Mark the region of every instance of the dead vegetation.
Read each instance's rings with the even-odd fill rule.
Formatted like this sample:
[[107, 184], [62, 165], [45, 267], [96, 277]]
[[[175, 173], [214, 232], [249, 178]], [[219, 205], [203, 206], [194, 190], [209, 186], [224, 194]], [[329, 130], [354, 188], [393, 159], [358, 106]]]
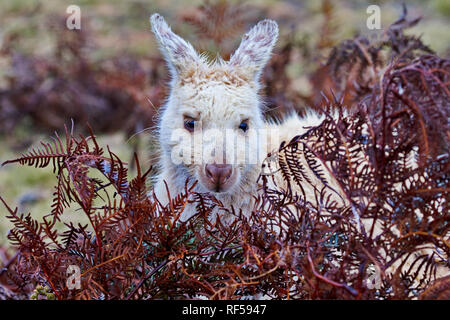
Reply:
[[[271, 176], [261, 176], [264, 185], [250, 219], [240, 215], [239, 208], [224, 208], [212, 195], [193, 193], [191, 180], [182, 194], [174, 195], [167, 207], [147, 197], [149, 168], [142, 168], [136, 156], [137, 175], [131, 180], [128, 176], [127, 166], [110, 150], [98, 145], [94, 135], [76, 137], [66, 128], [64, 138], [59, 137], [3, 165], [27, 165], [39, 168], [51, 166], [57, 176], [53, 204], [43, 221], [36, 221], [31, 214], [22, 214], [3, 201], [14, 227], [8, 237], [18, 252], [0, 270], [1, 297], [10, 299], [30, 296], [39, 284], [58, 299], [192, 299], [203, 297], [210, 299], [240, 299], [251, 296], [279, 299], [435, 299], [448, 297], [449, 276], [436, 281], [437, 268], [449, 268], [449, 131], [450, 103], [449, 97], [450, 61], [436, 56], [417, 38], [403, 35], [403, 29], [418, 21], [408, 20], [406, 14], [391, 26], [384, 39], [374, 42], [360, 36], [338, 44], [332, 51], [327, 63], [311, 76], [317, 85], [309, 97], [270, 91], [274, 88], [286, 87], [285, 67], [292, 57], [290, 51], [295, 44], [287, 43], [274, 58], [265, 75], [266, 93], [273, 107], [290, 108], [290, 105], [310, 101], [314, 107], [328, 113], [335, 109], [348, 111], [335, 120], [328, 116], [323, 124], [279, 146], [279, 166], [286, 181], [295, 183], [296, 187], [268, 189], [266, 182]], [[323, 191], [316, 188], [317, 201], [311, 202], [301, 193], [292, 192], [311, 181], [297, 160], [304, 156], [313, 175], [320, 178], [323, 173], [318, 165], [319, 161], [327, 164], [326, 168], [342, 185], [350, 206], [341, 210]], [[15, 90], [2, 95], [2, 100], [26, 99], [16, 105], [33, 105], [33, 99], [50, 99], [51, 95], [40, 95], [35, 74], [28, 84], [22, 80], [11, 83]], [[128, 99], [139, 99], [140, 87], [125, 91], [127, 77], [104, 84], [80, 64], [75, 64], [79, 76], [97, 80], [98, 90], [124, 91]], [[56, 231], [55, 226], [70, 205], [76, 207], [90, 220], [88, 225], [66, 224], [65, 232]], [[58, 77], [60, 68], [43, 63], [39, 79], [47, 79], [50, 69], [55, 75], [51, 85], [76, 86], [75, 77]], [[237, 215], [231, 225], [223, 225], [219, 218], [213, 226], [208, 219], [209, 213], [216, 207]], [[68, 265], [75, 265], [81, 268], [81, 289], [69, 290], [66, 284]], [[187, 202], [195, 202], [198, 214], [182, 223], [178, 218]], [[54, 99], [61, 116], [54, 126], [60, 128], [67, 118], [64, 100]], [[213, 30], [217, 44], [222, 44], [221, 37], [230, 36]], [[376, 271], [380, 281], [374, 287], [369, 281]], [[104, 175], [102, 179], [92, 178], [92, 169]], [[431, 254], [419, 254], [424, 246], [431, 248]], [[375, 234], [375, 224], [381, 225], [381, 234]], [[202, 30], [201, 20], [191, 20]], [[93, 123], [93, 128], [102, 130], [101, 124]], [[392, 266], [397, 266], [392, 273], [384, 272]], [[412, 264], [406, 266], [405, 261], [412, 258]], [[25, 87], [27, 95], [20, 97]], [[372, 221], [368, 228], [364, 220]]]

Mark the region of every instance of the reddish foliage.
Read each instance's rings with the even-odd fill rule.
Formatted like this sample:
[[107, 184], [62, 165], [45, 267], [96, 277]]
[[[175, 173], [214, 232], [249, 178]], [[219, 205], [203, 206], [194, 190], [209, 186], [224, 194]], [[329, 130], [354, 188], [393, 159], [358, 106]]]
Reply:
[[[52, 208], [41, 222], [29, 215], [20, 214], [2, 200], [14, 225], [8, 237], [19, 253], [1, 272], [1, 284], [16, 295], [28, 296], [36, 285], [46, 286], [59, 299], [178, 299], [202, 297], [213, 299], [239, 299], [249, 295], [288, 299], [398, 299], [448, 297], [448, 276], [433, 283], [441, 269], [449, 271], [449, 139], [450, 101], [449, 97], [450, 61], [430, 54], [418, 55], [415, 49], [424, 49], [418, 40], [402, 36], [396, 23], [388, 41], [381, 46], [360, 40], [342, 43], [333, 51], [328, 64], [329, 76], [341, 98], [330, 97], [317, 107], [327, 114], [335, 110], [348, 109], [346, 115], [341, 111], [337, 120], [329, 116], [320, 126], [281, 144], [279, 151], [280, 174], [291, 184], [286, 188], [268, 188], [267, 176], [261, 176], [263, 186], [251, 216], [247, 218], [236, 208], [225, 208], [212, 195], [193, 192], [193, 182], [187, 181], [185, 191], [172, 197], [167, 205], [147, 196], [149, 170], [143, 171], [136, 156], [137, 177], [129, 181], [127, 167], [114, 153], [99, 146], [94, 135], [77, 138], [66, 129], [65, 143], [57, 136], [54, 141], [6, 163], [17, 163], [38, 168], [52, 166], [57, 178]], [[302, 185], [310, 183], [310, 178], [298, 160], [304, 156], [312, 174], [320, 179], [326, 169], [343, 187], [349, 206], [343, 209], [327, 197], [328, 185], [315, 191], [317, 202], [294, 190], [302, 190]], [[67, 224], [63, 233], [54, 227], [70, 205], [79, 208], [89, 221], [88, 225]], [[81, 268], [81, 289], [68, 290], [66, 270], [70, 264]], [[223, 225], [220, 218], [213, 224], [208, 219], [213, 208], [236, 215], [233, 223]], [[185, 222], [178, 218], [188, 201], [197, 205], [197, 214]], [[392, 50], [393, 62], [383, 68], [377, 52], [386, 46]], [[372, 271], [378, 269], [381, 285], [373, 289], [367, 281]], [[357, 50], [358, 68], [348, 61], [348, 50]], [[360, 86], [340, 86], [339, 77], [348, 85], [350, 73]], [[351, 91], [352, 102], [344, 106], [346, 89]], [[103, 179], [93, 178], [92, 169], [103, 173]], [[424, 254], [424, 244], [433, 250]], [[375, 71], [366, 79], [369, 68]]]

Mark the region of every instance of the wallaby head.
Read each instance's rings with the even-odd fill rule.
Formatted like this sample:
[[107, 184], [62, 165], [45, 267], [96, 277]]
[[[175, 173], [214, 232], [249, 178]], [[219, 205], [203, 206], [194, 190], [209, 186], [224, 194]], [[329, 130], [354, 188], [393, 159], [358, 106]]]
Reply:
[[[248, 171], [260, 164], [247, 161], [256, 152], [258, 147], [249, 137], [256, 134], [258, 129], [265, 128], [259, 95], [261, 73], [269, 59], [278, 35], [278, 26], [274, 21], [268, 20], [261, 21], [244, 36], [240, 45], [228, 62], [219, 58], [211, 62], [196, 52], [192, 45], [173, 32], [163, 18], [158, 14], [153, 14], [150, 19], [152, 28], [169, 68], [172, 77], [169, 97], [162, 113], [158, 129], [164, 166], [172, 165], [178, 180], [183, 184], [187, 178], [198, 182], [203, 191], [229, 193], [239, 192], [239, 186], [246, 178]], [[181, 149], [185, 159], [188, 153], [188, 161], [174, 161]], [[244, 155], [245, 161], [235, 161]]]

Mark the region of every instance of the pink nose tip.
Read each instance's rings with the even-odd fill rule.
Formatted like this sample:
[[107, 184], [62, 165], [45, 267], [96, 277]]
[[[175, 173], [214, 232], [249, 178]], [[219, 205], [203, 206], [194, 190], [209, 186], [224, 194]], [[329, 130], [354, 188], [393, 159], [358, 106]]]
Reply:
[[232, 173], [232, 166], [228, 164], [207, 164], [205, 167], [205, 171], [207, 176], [213, 184], [215, 184], [218, 188], [222, 185], [226, 183], [230, 177]]

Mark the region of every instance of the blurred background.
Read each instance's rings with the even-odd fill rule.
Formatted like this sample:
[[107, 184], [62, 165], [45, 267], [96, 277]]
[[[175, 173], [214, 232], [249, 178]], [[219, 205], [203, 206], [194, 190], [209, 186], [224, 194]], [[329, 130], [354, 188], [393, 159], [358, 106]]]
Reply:
[[[359, 34], [372, 38], [381, 37], [383, 31], [402, 14], [401, 1], [306, 0], [302, 1], [209, 1], [79, 0], [1, 0], [0, 5], [0, 163], [17, 157], [42, 141], [49, 141], [56, 130], [63, 137], [65, 125], [75, 124], [74, 130], [82, 134], [89, 134], [87, 123], [92, 127], [102, 146], [108, 145], [124, 161], [131, 160], [134, 152], [138, 153], [143, 167], [149, 167], [158, 152], [150, 129], [158, 118], [158, 111], [166, 96], [168, 76], [165, 66], [150, 30], [148, 17], [155, 12], [162, 14], [177, 33], [193, 43], [199, 51], [206, 51], [212, 58], [219, 53], [226, 59], [237, 47], [243, 34], [257, 21], [268, 17], [279, 22], [280, 36], [273, 57], [263, 76], [266, 87], [263, 93], [269, 106], [268, 118], [294, 109], [299, 112], [321, 101], [321, 91], [333, 86], [329, 79], [321, 73], [333, 46], [341, 41]], [[0, 195], [11, 205], [19, 206], [19, 211], [43, 216], [49, 212], [55, 179], [51, 169], [35, 169], [12, 164], [0, 167]], [[406, 32], [419, 36], [428, 47], [442, 57], [450, 57], [450, 0], [417, 0], [407, 2], [409, 17], [422, 17], [421, 21]], [[366, 23], [369, 14], [365, 11], [371, 4], [377, 4], [381, 10], [381, 30], [368, 30]], [[70, 15], [66, 10], [71, 5], [78, 5], [81, 15], [81, 29], [69, 30], [65, 24]], [[0, 245], [5, 243], [7, 231], [10, 227], [5, 218], [6, 210], [0, 205]]]

